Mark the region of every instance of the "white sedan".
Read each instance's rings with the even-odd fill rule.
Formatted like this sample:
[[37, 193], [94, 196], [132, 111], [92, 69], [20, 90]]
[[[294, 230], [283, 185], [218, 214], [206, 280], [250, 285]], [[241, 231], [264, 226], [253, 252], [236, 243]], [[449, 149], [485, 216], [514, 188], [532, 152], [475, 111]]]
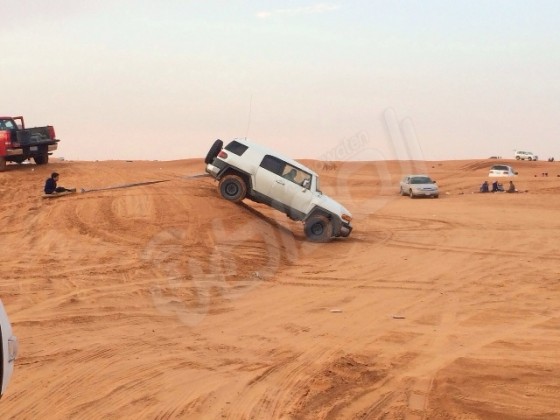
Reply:
[[411, 198], [419, 197], [421, 196], [437, 198], [439, 197], [439, 190], [436, 182], [432, 180], [429, 176], [425, 175], [406, 175], [400, 182], [400, 195], [407, 195]]
[[489, 173], [489, 177], [509, 177], [514, 176], [518, 174], [511, 166], [507, 165], [494, 165], [490, 168]]

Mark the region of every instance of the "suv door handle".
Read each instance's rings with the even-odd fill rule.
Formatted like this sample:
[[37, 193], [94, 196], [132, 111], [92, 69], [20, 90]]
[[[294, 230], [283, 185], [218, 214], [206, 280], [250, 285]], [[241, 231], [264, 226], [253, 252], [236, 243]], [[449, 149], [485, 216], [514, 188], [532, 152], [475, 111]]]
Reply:
[[277, 181], [276, 179], [276, 183], [280, 184], [281, 185], [285, 185], [284, 181], [278, 179]]

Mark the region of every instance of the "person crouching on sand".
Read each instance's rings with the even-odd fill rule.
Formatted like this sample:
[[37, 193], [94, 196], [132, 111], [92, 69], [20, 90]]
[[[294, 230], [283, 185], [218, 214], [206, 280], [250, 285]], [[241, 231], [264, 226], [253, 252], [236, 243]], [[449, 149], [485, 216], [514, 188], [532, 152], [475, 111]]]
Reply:
[[44, 188], [44, 192], [45, 194], [49, 194], [65, 192], [74, 192], [77, 190], [73, 189], [69, 189], [62, 187], [57, 186], [57, 185], [59, 178], [59, 174], [55, 172], [51, 173], [51, 177], [46, 180]]
[[509, 181], [509, 186], [507, 191], [505, 192], [510, 193], [514, 193], [518, 192], [515, 186], [512, 181]]

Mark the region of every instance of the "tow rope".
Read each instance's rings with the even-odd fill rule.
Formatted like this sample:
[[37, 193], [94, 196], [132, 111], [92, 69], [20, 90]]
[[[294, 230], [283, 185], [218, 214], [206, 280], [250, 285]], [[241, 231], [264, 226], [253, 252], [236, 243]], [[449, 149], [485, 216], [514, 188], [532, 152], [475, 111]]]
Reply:
[[88, 189], [83, 189], [85, 188], [80, 189], [81, 194], [82, 193], [93, 192], [110, 190], [117, 189], [127, 188], [136, 186], [147, 185], [165, 182], [169, 181], [169, 179], [165, 180], [148, 181], [124, 184], [113, 186], [100, 188]]

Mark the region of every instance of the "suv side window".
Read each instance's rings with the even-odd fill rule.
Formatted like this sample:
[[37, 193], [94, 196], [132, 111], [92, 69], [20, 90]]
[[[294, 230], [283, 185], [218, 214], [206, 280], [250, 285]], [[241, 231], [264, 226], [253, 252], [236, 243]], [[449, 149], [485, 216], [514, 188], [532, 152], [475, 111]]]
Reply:
[[306, 188], [309, 188], [311, 184], [311, 175], [289, 164], [286, 164], [282, 174], [282, 177], [298, 185], [303, 186]]
[[311, 187], [311, 174], [303, 171], [271, 155], [265, 155], [260, 165], [261, 167], [294, 183], [303, 186], [308, 189]]
[[263, 168], [278, 175], [282, 176], [286, 163], [279, 159], [273, 156], [269, 155], [265, 155], [260, 165]]
[[242, 156], [244, 152], [248, 149], [248, 146], [240, 143], [234, 140], [235, 141], [230, 142], [225, 148], [226, 150], [239, 156]]

